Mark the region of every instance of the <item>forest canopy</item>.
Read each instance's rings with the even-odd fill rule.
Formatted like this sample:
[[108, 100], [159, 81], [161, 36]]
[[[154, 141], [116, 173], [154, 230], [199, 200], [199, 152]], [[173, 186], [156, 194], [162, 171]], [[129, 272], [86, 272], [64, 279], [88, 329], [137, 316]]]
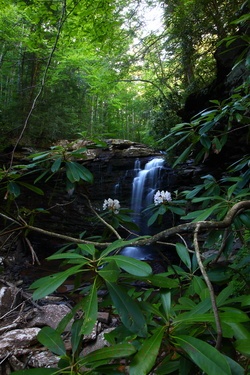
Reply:
[[[111, 1], [106, 0], [1, 0], [0, 25], [0, 73], [1, 77], [0, 98], [0, 120], [2, 145], [14, 143], [25, 127], [22, 137], [22, 142], [27, 145], [48, 145], [59, 139], [74, 139], [78, 136], [89, 138], [97, 137], [110, 138], [120, 138], [152, 144], [160, 138], [165, 136], [171, 127], [180, 121], [179, 112], [189, 94], [213, 81], [216, 73], [214, 54], [218, 42], [223, 38], [236, 32], [239, 25], [231, 23], [240, 13], [245, 2], [238, 0], [227, 0], [223, 1], [205, 0], [180, 1], [166, 0]], [[147, 22], [148, 16], [157, 8], [161, 17], [156, 18], [154, 27], [150, 29]]]

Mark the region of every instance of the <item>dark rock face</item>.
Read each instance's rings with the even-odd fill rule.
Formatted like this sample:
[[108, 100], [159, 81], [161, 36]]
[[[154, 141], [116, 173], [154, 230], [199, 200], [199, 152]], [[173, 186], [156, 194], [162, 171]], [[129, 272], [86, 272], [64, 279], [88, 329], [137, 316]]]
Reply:
[[[89, 207], [88, 202], [85, 196], [87, 196], [93, 207], [100, 215], [103, 211], [103, 201], [108, 198], [119, 199], [120, 203], [123, 208], [130, 208], [132, 189], [132, 183], [135, 175], [134, 168], [135, 162], [139, 157], [142, 169], [149, 160], [163, 155], [162, 154], [144, 145], [128, 141], [114, 140], [109, 140], [107, 148], [88, 148], [87, 160], [77, 160], [81, 163], [93, 173], [94, 181], [92, 185], [88, 183], [80, 183], [73, 192], [67, 193], [65, 185], [65, 176], [63, 172], [38, 186], [45, 192], [43, 196], [38, 195], [26, 188], [16, 200], [17, 205], [13, 204], [13, 215], [17, 207], [22, 216], [24, 213], [23, 208], [27, 208], [31, 211], [40, 208], [44, 210], [39, 213], [37, 212], [34, 217], [34, 225], [53, 232], [78, 237], [80, 233], [87, 232], [88, 236], [95, 235], [100, 235], [102, 232], [99, 222]], [[35, 232], [30, 232], [29, 237], [36, 252], [41, 253], [37, 249], [42, 247], [42, 257], [46, 257], [60, 248], [65, 243], [54, 238], [47, 237]], [[170, 169], [167, 165], [164, 171], [165, 175], [162, 182], [164, 190], [169, 190], [169, 177]], [[29, 175], [25, 181], [32, 184], [35, 178], [34, 175]], [[76, 143], [75, 149], [82, 147], [85, 141]], [[29, 214], [24, 217], [28, 223], [31, 218]], [[20, 243], [20, 246], [25, 247], [25, 244]], [[26, 159], [21, 154], [21, 158]]]

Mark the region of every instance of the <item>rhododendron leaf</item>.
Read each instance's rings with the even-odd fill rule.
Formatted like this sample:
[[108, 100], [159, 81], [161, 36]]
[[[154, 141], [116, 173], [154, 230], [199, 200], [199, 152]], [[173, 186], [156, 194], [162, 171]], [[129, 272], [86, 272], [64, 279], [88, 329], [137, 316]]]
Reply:
[[65, 346], [60, 334], [57, 331], [50, 327], [43, 327], [39, 332], [37, 336], [37, 338], [41, 344], [42, 344], [54, 353], [61, 356], [66, 354], [66, 351]]
[[147, 327], [145, 319], [136, 301], [131, 298], [126, 292], [123, 288], [116, 284], [112, 283], [106, 282], [110, 296], [117, 310], [122, 322], [126, 328], [130, 331], [139, 334], [137, 335], [145, 336], [147, 331]]
[[231, 375], [231, 371], [229, 366], [224, 356], [216, 349], [202, 340], [189, 336], [184, 335], [180, 335], [175, 339], [180, 348], [184, 350], [198, 367], [206, 373], [210, 374]]
[[129, 375], [144, 375], [148, 374], [154, 365], [159, 352], [162, 340], [163, 335], [166, 327], [159, 327], [152, 336], [144, 341], [140, 349], [133, 359], [130, 366]]
[[65, 271], [52, 275], [41, 278], [37, 280], [33, 283], [31, 284], [30, 289], [36, 289], [33, 294], [33, 299], [36, 300], [40, 299], [52, 293], [70, 276], [75, 274], [76, 273], [82, 271], [78, 269], [83, 265], [79, 265], [75, 266]]
[[111, 257], [107, 257], [103, 258], [103, 261], [111, 261], [111, 260], [115, 261], [118, 266], [130, 274], [140, 277], [145, 277], [149, 276], [152, 272], [150, 265], [145, 262], [126, 256], [120, 255], [115, 255]]
[[56, 368], [37, 368], [38, 369], [32, 368], [34, 369], [26, 369], [12, 372], [11, 374], [14, 375], [53, 375], [57, 373], [58, 371], [58, 369]]
[[81, 329], [81, 333], [85, 335], [90, 334], [97, 320], [98, 308], [97, 293], [96, 282], [96, 278], [92, 286], [88, 295], [84, 298], [82, 302], [82, 306], [84, 313], [84, 320]]

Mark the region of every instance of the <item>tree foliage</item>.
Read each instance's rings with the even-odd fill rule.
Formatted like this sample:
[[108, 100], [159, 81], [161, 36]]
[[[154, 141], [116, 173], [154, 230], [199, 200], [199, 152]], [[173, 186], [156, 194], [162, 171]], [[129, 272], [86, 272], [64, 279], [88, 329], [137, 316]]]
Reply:
[[[159, 231], [153, 235], [124, 239], [135, 229], [128, 210], [112, 199], [104, 203], [105, 212], [101, 214], [95, 211], [86, 197], [90, 209], [101, 224], [102, 233], [93, 240], [87, 232], [76, 238], [44, 230], [34, 224], [35, 212], [30, 213], [29, 223], [20, 212], [14, 217], [11, 207], [24, 188], [38, 194], [44, 194], [38, 183], [43, 179], [47, 181], [55, 175], [64, 176], [65, 186], [68, 191], [77, 185], [93, 183], [93, 176], [83, 164], [87, 148], [72, 151], [70, 147], [54, 146], [48, 150], [30, 155], [30, 163], [15, 165], [0, 170], [1, 189], [7, 205], [0, 215], [10, 226], [2, 234], [20, 231], [25, 239], [30, 231], [62, 239], [70, 243], [47, 259], [61, 261], [65, 268], [54, 274], [35, 281], [31, 286], [36, 301], [53, 292], [71, 276], [75, 275], [75, 290], [87, 276], [91, 282], [83, 291], [81, 299], [55, 329], [43, 327], [38, 336], [39, 341], [60, 357], [57, 369], [28, 369], [17, 371], [15, 375], [28, 374], [116, 374], [121, 372], [132, 374], [209, 374], [242, 375], [248, 373], [250, 351], [249, 280], [250, 205], [249, 194], [249, 154], [237, 155], [236, 159], [226, 163], [227, 169], [219, 176], [208, 173], [200, 178], [200, 184], [171, 194], [167, 191], [157, 192], [148, 226], [161, 222], [169, 212], [178, 218], [178, 225]], [[19, 1], [3, 2], [1, 21], [4, 31], [12, 24], [11, 32], [2, 34], [2, 84], [1, 100], [5, 107], [1, 115], [3, 129], [13, 135], [18, 127], [33, 140], [42, 136], [46, 130], [48, 138], [57, 139], [61, 134], [71, 136], [76, 129], [81, 135], [110, 134], [150, 139], [149, 128], [142, 131], [141, 124], [146, 127], [148, 119], [160, 119], [163, 112], [172, 115], [170, 134], [164, 134], [164, 120], [157, 130], [164, 141], [171, 138], [171, 149], [176, 155], [174, 167], [184, 162], [192, 155], [200, 163], [230, 147], [231, 134], [246, 134], [249, 129], [249, 75], [244, 76], [241, 84], [222, 101], [210, 98], [211, 107], [199, 113], [190, 122], [175, 124], [176, 110], [185, 94], [201, 84], [199, 77], [205, 65], [204, 79], [211, 78], [211, 49], [220, 37], [229, 49], [237, 38], [244, 40], [246, 47], [234, 67], [243, 66], [246, 72], [249, 68], [249, 35], [228, 35], [242, 23], [249, 21], [249, 14], [245, 14], [232, 22], [232, 15], [242, 3], [210, 1], [208, 12], [203, 1], [165, 1], [166, 9], [165, 13], [166, 29], [162, 35], [147, 35], [133, 55], [129, 51], [130, 38], [135, 30], [123, 28], [121, 23], [129, 14], [132, 25], [134, 19], [128, 2], [84, 1], [62, 2]], [[180, 261], [178, 265], [168, 262], [165, 272], [155, 275], [148, 263], [119, 254], [125, 246], [146, 246], [159, 243], [173, 247]], [[105, 337], [110, 345], [85, 356], [79, 355], [83, 337], [91, 332], [96, 322], [98, 309], [106, 306], [120, 317], [119, 325]], [[71, 350], [66, 350], [62, 337], [63, 330], [74, 317], [74, 322], [71, 329]], [[100, 290], [108, 291], [101, 302], [97, 297]], [[24, 177], [34, 174], [32, 183], [25, 182]], [[139, 280], [147, 288], [135, 288]], [[240, 249], [235, 253], [235, 243], [240, 243]]]

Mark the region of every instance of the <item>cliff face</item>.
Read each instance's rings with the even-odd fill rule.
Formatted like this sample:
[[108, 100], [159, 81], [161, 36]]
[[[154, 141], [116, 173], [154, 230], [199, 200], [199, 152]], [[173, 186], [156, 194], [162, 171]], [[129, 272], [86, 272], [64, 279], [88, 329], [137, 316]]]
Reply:
[[[29, 221], [33, 215], [35, 219], [33, 225], [52, 231], [67, 235], [71, 235], [78, 237], [80, 233], [86, 232], [89, 235], [101, 235], [100, 228], [98, 221], [88, 205], [87, 196], [93, 207], [100, 215], [103, 211], [103, 201], [108, 198], [119, 199], [120, 203], [123, 208], [130, 208], [132, 189], [132, 183], [135, 176], [134, 166], [137, 159], [139, 158], [142, 170], [148, 161], [156, 157], [162, 156], [162, 154], [144, 145], [128, 141], [116, 140], [110, 140], [105, 147], [95, 148], [97, 147], [88, 145], [87, 159], [77, 161], [82, 164], [91, 171], [94, 177], [93, 184], [83, 182], [78, 185], [74, 191], [67, 192], [65, 185], [65, 176], [63, 171], [47, 181], [40, 181], [38, 185], [44, 192], [43, 196], [36, 194], [32, 191], [25, 189], [12, 205], [12, 213], [15, 215], [19, 211], [21, 215], [25, 214], [25, 220]], [[32, 243], [40, 247], [40, 243], [45, 241], [46, 245], [43, 246], [44, 256], [48, 255], [55, 246], [59, 246], [58, 242], [47, 237], [45, 238], [39, 234], [35, 233], [28, 234], [32, 239]], [[162, 181], [162, 189], [167, 190], [170, 182], [169, 176], [171, 173], [171, 185], [174, 180], [173, 171], [166, 165], [164, 168], [164, 175]], [[25, 154], [19, 151], [15, 161], [20, 164], [25, 160]], [[86, 141], [80, 141], [72, 146], [74, 150], [79, 149], [85, 145]], [[25, 182], [32, 184], [35, 178], [33, 174], [25, 177]], [[6, 207], [6, 212], [11, 209]], [[40, 212], [35, 211], [39, 208]], [[34, 214], [30, 215], [33, 210]], [[3, 222], [1, 226], [5, 226]]]

